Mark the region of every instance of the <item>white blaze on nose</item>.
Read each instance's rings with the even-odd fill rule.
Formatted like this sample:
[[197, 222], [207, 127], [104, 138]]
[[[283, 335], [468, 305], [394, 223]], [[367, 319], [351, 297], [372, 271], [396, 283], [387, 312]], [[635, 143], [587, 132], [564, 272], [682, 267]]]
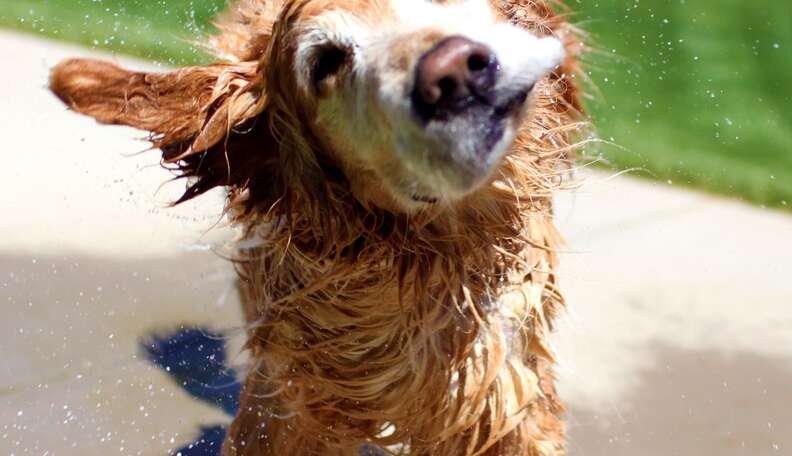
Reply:
[[390, 0], [396, 14], [398, 29], [391, 32], [397, 38], [412, 31], [425, 29], [438, 31], [447, 36], [462, 36], [490, 47], [499, 61], [502, 71], [498, 86], [527, 85], [533, 84], [560, 64], [563, 60], [565, 54], [563, 44], [555, 37], [540, 38], [524, 28], [505, 22], [497, 21], [493, 12], [491, 3], [486, 0], [468, 0], [446, 3], [436, 3], [425, 0]]
[[391, 0], [391, 4], [402, 32], [411, 32], [422, 29], [430, 29], [442, 31], [452, 34], [474, 33], [482, 27], [490, 26], [495, 24], [495, 19], [490, 6], [487, 0], [467, 0], [459, 2], [440, 3], [424, 0]]
[[480, 40], [492, 48], [498, 59], [501, 66], [502, 75], [498, 85], [529, 85], [533, 84], [561, 64], [565, 56], [565, 49], [560, 40], [554, 37], [539, 38], [526, 30], [509, 24], [499, 24], [483, 33]]
[[563, 44], [559, 39], [552, 37], [547, 37], [538, 40], [536, 53], [537, 55], [537, 62], [540, 67], [540, 71], [544, 73], [548, 72], [554, 69], [563, 62], [565, 55], [565, 49]]

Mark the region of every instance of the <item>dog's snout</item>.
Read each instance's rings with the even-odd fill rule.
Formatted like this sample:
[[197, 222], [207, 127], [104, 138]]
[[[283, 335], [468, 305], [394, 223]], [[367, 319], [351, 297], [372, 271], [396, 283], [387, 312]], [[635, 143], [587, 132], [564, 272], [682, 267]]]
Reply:
[[423, 55], [419, 60], [415, 70], [415, 86], [413, 98], [419, 114], [428, 119], [439, 113], [453, 113], [462, 110], [476, 98], [485, 98], [495, 85], [498, 62], [492, 50], [485, 45], [460, 36], [454, 36], [442, 40]]

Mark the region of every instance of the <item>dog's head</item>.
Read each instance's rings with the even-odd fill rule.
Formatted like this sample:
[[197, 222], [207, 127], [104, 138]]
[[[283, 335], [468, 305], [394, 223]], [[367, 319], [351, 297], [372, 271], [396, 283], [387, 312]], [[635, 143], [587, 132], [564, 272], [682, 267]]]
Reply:
[[102, 122], [126, 124], [153, 132], [155, 145], [163, 149], [165, 161], [175, 163], [185, 175], [197, 178], [184, 197], [189, 198], [217, 185], [228, 185], [237, 197], [270, 205], [298, 187], [309, 194], [322, 193], [327, 181], [342, 182], [360, 203], [408, 213], [430, 205], [452, 205], [496, 178], [499, 167], [523, 125], [535, 115], [536, 103], [551, 76], [557, 81], [567, 76], [559, 67], [565, 59], [565, 46], [555, 34], [554, 25], [563, 24], [542, 1], [488, 0], [243, 0], [232, 7], [220, 23], [222, 33], [213, 39], [214, 48], [227, 62], [162, 74], [132, 73], [102, 62], [79, 60], [64, 62], [54, 70], [51, 85], [54, 92], [75, 110], [94, 116]]
[[510, 24], [484, 0], [433, 3], [423, 0], [389, 0], [385, 1], [351, 2], [345, 8], [332, 1], [316, 2], [317, 8], [304, 16], [293, 32], [297, 43], [293, 63], [298, 88], [314, 120], [314, 128], [347, 169], [370, 171], [390, 195], [405, 206], [457, 199], [476, 189], [491, 176], [514, 139], [518, 127], [529, 113], [530, 98], [535, 83], [562, 62], [564, 50], [559, 40], [552, 37], [541, 38], [522, 28]]

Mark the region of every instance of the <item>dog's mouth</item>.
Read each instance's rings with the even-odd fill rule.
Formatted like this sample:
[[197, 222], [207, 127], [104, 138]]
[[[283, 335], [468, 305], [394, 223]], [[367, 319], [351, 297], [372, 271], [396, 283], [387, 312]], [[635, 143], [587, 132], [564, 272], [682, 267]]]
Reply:
[[[462, 36], [451, 36], [438, 42], [419, 57], [415, 65], [413, 78], [406, 94], [409, 108], [405, 113], [410, 120], [398, 132], [396, 150], [406, 173], [394, 180], [395, 191], [417, 203], [431, 204], [441, 201], [459, 200], [475, 191], [489, 180], [510, 148], [525, 114], [534, 86], [563, 56], [558, 40], [537, 41], [535, 52], [545, 52], [549, 57], [543, 61], [537, 58], [520, 60], [507, 52], [501, 53], [505, 60], [503, 66], [494, 48]], [[546, 52], [540, 49], [547, 46]]]
[[451, 101], [444, 106], [427, 106], [420, 100], [413, 99], [414, 113], [419, 123], [426, 126], [432, 123], [440, 123], [452, 121], [456, 117], [464, 116], [472, 111], [488, 111], [493, 120], [501, 120], [513, 114], [523, 106], [533, 89], [533, 85], [521, 88], [503, 89], [499, 91], [493, 90], [486, 93], [473, 93], [461, 99]]
[[[470, 121], [478, 123], [481, 129], [484, 134], [480, 143], [475, 152], [476, 157], [485, 162], [487, 161], [494, 151], [495, 147], [503, 138], [505, 131], [516, 115], [523, 107], [533, 87], [532, 86], [522, 89], [511, 91], [504, 96], [498, 97], [498, 101], [490, 105], [486, 104], [479, 109], [484, 112], [479, 114], [474, 106], [471, 110], [472, 113]], [[475, 126], [473, 131], [476, 131]]]
[[506, 97], [504, 101], [499, 105], [494, 107], [494, 116], [501, 119], [514, 114], [515, 112], [520, 110], [525, 103], [529, 95], [533, 90], [533, 84], [525, 88], [515, 90], [511, 96]]
[[428, 118], [416, 112], [416, 120], [431, 144], [425, 148], [431, 175], [422, 179], [421, 192], [411, 192], [411, 199], [418, 203], [434, 204], [441, 200], [466, 194], [479, 186], [496, 168], [512, 141], [520, 114], [530, 95], [533, 85], [490, 93], [483, 95], [471, 95], [462, 102], [457, 101], [453, 110], [446, 109]]
[[513, 140], [522, 109], [531, 93], [534, 81], [521, 81], [517, 78], [506, 76], [494, 51], [488, 46], [461, 36], [453, 36], [440, 41], [422, 55], [416, 64], [414, 82], [409, 96], [413, 119], [417, 128], [410, 141], [412, 167], [417, 179], [415, 186], [422, 190], [410, 193], [413, 201], [429, 203], [444, 199], [455, 199], [469, 193], [482, 184], [492, 173]]
[[504, 91], [483, 97], [472, 97], [464, 107], [452, 115], [436, 118], [424, 125], [428, 135], [442, 139], [441, 149], [445, 149], [448, 161], [467, 169], [472, 173], [484, 171], [500, 159], [499, 153], [503, 148], [498, 146], [511, 139], [506, 137], [526, 102], [532, 87]]
[[428, 196], [417, 194], [412, 194], [411, 199], [415, 202], [429, 204], [435, 204], [439, 201], [439, 197], [432, 196]]

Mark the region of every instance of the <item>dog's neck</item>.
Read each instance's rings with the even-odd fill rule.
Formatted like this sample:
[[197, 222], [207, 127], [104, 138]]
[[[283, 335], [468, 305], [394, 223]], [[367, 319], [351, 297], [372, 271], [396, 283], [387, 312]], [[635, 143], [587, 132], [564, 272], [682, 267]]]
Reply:
[[[556, 252], [562, 242], [552, 223], [551, 202], [538, 188], [526, 189], [526, 182], [511, 181], [511, 185], [493, 184], [462, 206], [408, 216], [367, 209], [353, 200], [337, 200], [331, 220], [313, 220], [308, 210], [250, 225], [237, 256], [254, 357], [266, 367], [265, 375], [288, 410], [305, 410], [332, 403], [346, 415], [396, 425], [395, 433], [386, 439], [397, 441], [423, 427], [427, 441], [443, 440], [440, 436], [458, 434], [476, 421], [492, 392], [505, 387], [521, 392], [496, 413], [513, 418], [538, 397], [555, 397], [552, 389], [544, 391], [535, 371], [551, 356], [545, 338], [553, 316], [564, 303], [555, 286]], [[346, 420], [336, 411], [327, 410], [307, 418], [318, 430]], [[426, 414], [456, 408], [457, 413], [452, 421], [433, 423]], [[504, 174], [522, 162], [514, 160], [506, 162]], [[405, 407], [405, 397], [415, 398]]]

